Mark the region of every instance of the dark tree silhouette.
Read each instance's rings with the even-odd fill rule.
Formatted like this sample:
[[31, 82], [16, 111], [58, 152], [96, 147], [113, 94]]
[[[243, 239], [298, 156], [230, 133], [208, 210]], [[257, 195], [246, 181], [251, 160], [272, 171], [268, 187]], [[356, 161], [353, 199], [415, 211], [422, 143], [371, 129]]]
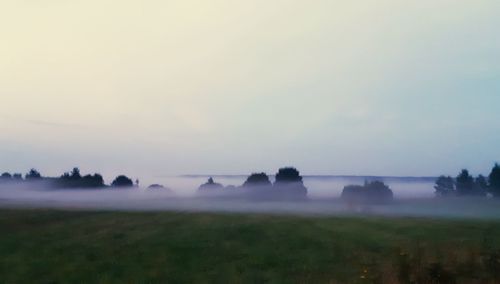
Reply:
[[79, 168], [75, 167], [72, 171], [70, 177], [74, 180], [78, 180], [82, 178], [82, 176], [81, 176]]
[[475, 180], [475, 187], [474, 191], [476, 195], [484, 196], [487, 195], [488, 187], [488, 183], [487, 178], [482, 175], [479, 175]]
[[133, 185], [133, 181], [129, 178], [124, 175], [119, 175], [119, 176], [115, 178], [111, 185], [114, 187], [132, 187]]
[[38, 180], [42, 178], [41, 174], [35, 169], [32, 168], [26, 175], [25, 178], [27, 180]]
[[163, 186], [165, 185], [159, 184], [151, 184], [147, 189], [152, 191], [165, 192], [169, 193], [173, 193], [173, 192], [170, 188]]
[[491, 193], [494, 197], [500, 197], [500, 166], [499, 164], [495, 164], [495, 166], [493, 167], [489, 176], [489, 189]]
[[148, 189], [164, 189], [166, 188], [162, 185], [158, 184], [153, 184], [149, 186], [148, 185]]
[[364, 186], [356, 185], [349, 185], [344, 187], [341, 197], [344, 201], [351, 203], [372, 204], [386, 203], [393, 200], [393, 193], [391, 189], [384, 183], [380, 181], [375, 181], [371, 182], [365, 182]]
[[276, 175], [276, 182], [274, 183], [302, 183], [302, 178], [298, 170], [292, 167], [287, 167], [283, 168], [280, 168], [277, 174]]
[[220, 190], [224, 188], [224, 186], [220, 184], [215, 182], [212, 177], [210, 177], [207, 182], [207, 183], [200, 185], [201, 186], [197, 189], [200, 191], [205, 191], [210, 190], [208, 191]]
[[72, 169], [72, 171], [68, 173], [69, 172], [64, 173], [61, 177], [61, 179], [69, 181], [77, 181], [81, 179], [82, 177], [80, 173], [80, 172], [79, 168], [76, 167]]
[[475, 195], [474, 191], [475, 187], [474, 179], [469, 173], [467, 169], [463, 169], [457, 177], [456, 180], [456, 190], [457, 194], [462, 196], [467, 195]]
[[436, 191], [435, 192], [437, 196], [447, 196], [451, 195], [455, 193], [455, 183], [453, 178], [449, 176], [441, 176], [436, 180], [436, 184], [434, 187]]
[[81, 184], [81, 187], [88, 188], [96, 188], [103, 187], [105, 186], [103, 177], [99, 174], [95, 173], [97, 174], [91, 175], [86, 175], [82, 177], [79, 181], [79, 184]]
[[1, 180], [10, 180], [12, 179], [12, 175], [10, 173], [6, 172], [4, 172], [0, 177]]
[[82, 177], [79, 170], [76, 166], [71, 172], [67, 172], [62, 175], [59, 179], [55, 181], [54, 186], [60, 188], [97, 188], [105, 186], [103, 178], [100, 174], [96, 174], [92, 175], [89, 174]]
[[249, 187], [260, 186], [258, 187], [266, 186], [270, 186], [272, 185], [267, 174], [263, 173], [254, 173], [250, 175], [244, 183], [243, 186], [245, 187]]
[[275, 182], [273, 186], [274, 193], [280, 198], [289, 199], [305, 199], [307, 196], [307, 189], [303, 183], [303, 179], [298, 170], [292, 167], [286, 167], [284, 168], [280, 168], [277, 173]]
[[12, 177], [14, 180], [19, 181], [23, 180], [22, 174], [20, 173], [14, 173]]

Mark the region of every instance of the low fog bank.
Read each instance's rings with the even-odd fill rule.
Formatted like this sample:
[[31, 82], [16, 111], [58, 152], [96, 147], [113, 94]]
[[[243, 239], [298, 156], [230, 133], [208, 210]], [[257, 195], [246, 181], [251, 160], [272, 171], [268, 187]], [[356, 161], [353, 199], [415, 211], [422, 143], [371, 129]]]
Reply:
[[[344, 187], [351, 184], [362, 184], [366, 181], [378, 180], [386, 183], [393, 191], [395, 199], [422, 198], [430, 198], [435, 196], [434, 183], [438, 177], [387, 177], [365, 176], [311, 176], [305, 175], [303, 178], [304, 183], [308, 189], [308, 197], [312, 199], [335, 198], [340, 196]], [[208, 178], [213, 177], [215, 181], [225, 186], [238, 186], [244, 183], [248, 176], [246, 175], [218, 175], [214, 176], [206, 175], [187, 175], [185, 176], [165, 176], [147, 177], [143, 179], [153, 182], [163, 184], [175, 191], [176, 195], [188, 197], [196, 194], [198, 186], [206, 182]], [[275, 181], [275, 175], [269, 175], [271, 182]]]
[[445, 198], [412, 198], [398, 199], [386, 204], [372, 205], [348, 204], [337, 197], [317, 197], [302, 201], [291, 201], [249, 200], [241, 197], [221, 194], [209, 196], [192, 195], [186, 196], [173, 193], [169, 191], [134, 188], [126, 189], [60, 190], [49, 190], [32, 186], [0, 187], [0, 207], [7, 208], [47, 208], [81, 210], [167, 211], [196, 212], [222, 212], [309, 215], [340, 216], [360, 215], [426, 217], [453, 218], [482, 218], [495, 219], [500, 218], [500, 201], [495, 199], [467, 197]]

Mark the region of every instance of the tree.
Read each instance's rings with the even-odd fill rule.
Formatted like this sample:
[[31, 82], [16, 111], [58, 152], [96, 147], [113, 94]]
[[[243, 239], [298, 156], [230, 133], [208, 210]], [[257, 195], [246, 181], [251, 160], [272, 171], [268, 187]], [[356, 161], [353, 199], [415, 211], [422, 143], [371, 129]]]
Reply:
[[390, 202], [393, 198], [393, 192], [386, 184], [381, 181], [368, 182], [366, 180], [364, 186], [356, 185], [349, 185], [344, 187], [341, 197], [344, 201], [351, 203], [374, 204]]
[[218, 190], [224, 189], [224, 186], [221, 184], [215, 182], [211, 176], [206, 183], [199, 186], [198, 190], [202, 191], [211, 190], [209, 191]]
[[493, 196], [496, 197], [500, 197], [500, 165], [497, 163], [492, 169], [490, 174], [489, 177], [489, 189]]
[[467, 169], [463, 169], [457, 177], [456, 180], [456, 191], [458, 195], [474, 195], [474, 190], [475, 186], [474, 179], [469, 173]]
[[441, 196], [447, 196], [451, 195], [455, 193], [455, 184], [453, 178], [449, 176], [441, 176], [437, 179], [435, 187], [434, 185], [436, 195]]
[[150, 184], [152, 185], [148, 186], [148, 189], [164, 189], [166, 188], [162, 185], [160, 184]]
[[298, 170], [292, 167], [279, 168], [273, 188], [274, 192], [278, 198], [293, 199], [305, 199], [307, 196], [307, 189], [303, 183], [303, 179]]
[[476, 195], [483, 196], [485, 196], [487, 193], [488, 187], [488, 183], [487, 178], [482, 175], [479, 175], [475, 180], [475, 187], [474, 191]]
[[81, 178], [81, 182], [80, 180], [79, 183], [81, 186], [81, 187], [90, 188], [96, 188], [103, 187], [105, 186], [103, 178], [101, 175], [96, 173], [97, 174], [91, 175], [86, 175]]
[[267, 174], [263, 173], [254, 173], [250, 175], [244, 183], [243, 186], [246, 187], [251, 187], [260, 186], [258, 187], [266, 186], [270, 186], [272, 185]]
[[167, 193], [173, 193], [173, 192], [170, 188], [163, 186], [165, 185], [159, 184], [152, 184], [146, 188], [149, 189], [147, 190], [160, 192]]
[[75, 167], [76, 168], [73, 168], [71, 172], [65, 172], [61, 177], [61, 179], [69, 181], [79, 181], [82, 177], [80, 173], [80, 172], [79, 168]]
[[119, 175], [119, 176], [115, 178], [111, 185], [114, 187], [131, 187], [133, 186], [133, 182], [131, 179], [124, 175]]
[[13, 177], [13, 179], [18, 181], [23, 179], [22, 174], [20, 173], [14, 173], [12, 177]]
[[370, 182], [365, 182], [364, 186], [371, 198], [378, 202], [385, 202], [389, 201], [393, 199], [393, 193], [391, 189], [384, 182], [380, 181], [374, 181]]
[[292, 167], [287, 167], [283, 168], [280, 168], [277, 174], [276, 175], [276, 179], [275, 183], [302, 183], [302, 178], [298, 170]]
[[5, 180], [9, 180], [13, 177], [12, 176], [10, 173], [6, 172], [4, 172], [0, 177], [0, 179]]
[[78, 180], [82, 178], [82, 176], [81, 176], [79, 168], [75, 167], [72, 171], [70, 177], [74, 180]]
[[37, 180], [42, 178], [41, 175], [36, 169], [33, 168], [26, 174], [25, 179], [28, 180]]
[[54, 186], [61, 188], [97, 188], [105, 186], [103, 177], [99, 174], [92, 175], [88, 174], [82, 177], [79, 169], [75, 167], [71, 172], [67, 172], [62, 175], [59, 179], [55, 181]]

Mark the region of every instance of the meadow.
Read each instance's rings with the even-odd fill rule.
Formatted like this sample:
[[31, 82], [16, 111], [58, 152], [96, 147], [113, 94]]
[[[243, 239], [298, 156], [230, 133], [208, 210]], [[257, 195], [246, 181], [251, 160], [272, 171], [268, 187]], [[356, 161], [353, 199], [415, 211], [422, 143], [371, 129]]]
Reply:
[[42, 209], [0, 209], [0, 283], [500, 283], [500, 220], [388, 217], [367, 217], [297, 216], [273, 214], [144, 212], [73, 211]]

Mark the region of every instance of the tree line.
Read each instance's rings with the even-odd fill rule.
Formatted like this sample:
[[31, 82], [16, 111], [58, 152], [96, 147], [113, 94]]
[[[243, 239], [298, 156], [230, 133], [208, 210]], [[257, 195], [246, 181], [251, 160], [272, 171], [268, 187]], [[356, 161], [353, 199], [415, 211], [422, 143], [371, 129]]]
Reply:
[[490, 194], [494, 197], [500, 197], [500, 166], [497, 162], [492, 169], [488, 177], [481, 175], [474, 177], [471, 175], [467, 169], [461, 170], [459, 174], [454, 178], [450, 176], [441, 176], [436, 180], [435, 189], [436, 196], [486, 196]]
[[[41, 182], [46, 186], [50, 188], [95, 188], [118, 187], [134, 187], [134, 182], [130, 178], [124, 175], [120, 175], [115, 178], [109, 186], [105, 184], [103, 176], [98, 173], [93, 174], [81, 175], [79, 168], [75, 167], [71, 171], [63, 173], [60, 177], [44, 177], [38, 170], [34, 169], [29, 170], [24, 176], [19, 173], [11, 174], [7, 172], [3, 173], [0, 177], [0, 183], [20, 183]], [[136, 181], [136, 185], [138, 185], [138, 181]]]
[[295, 167], [285, 167], [279, 169], [275, 176], [275, 180], [273, 184], [268, 176], [265, 172], [257, 173], [252, 173], [241, 186], [228, 186], [224, 187], [222, 184], [216, 183], [212, 177], [209, 178], [207, 182], [201, 185], [198, 190], [202, 193], [216, 193], [227, 189], [226, 193], [239, 193], [243, 194], [247, 197], [255, 199], [305, 199], [307, 196], [307, 189], [304, 185], [303, 178]]

